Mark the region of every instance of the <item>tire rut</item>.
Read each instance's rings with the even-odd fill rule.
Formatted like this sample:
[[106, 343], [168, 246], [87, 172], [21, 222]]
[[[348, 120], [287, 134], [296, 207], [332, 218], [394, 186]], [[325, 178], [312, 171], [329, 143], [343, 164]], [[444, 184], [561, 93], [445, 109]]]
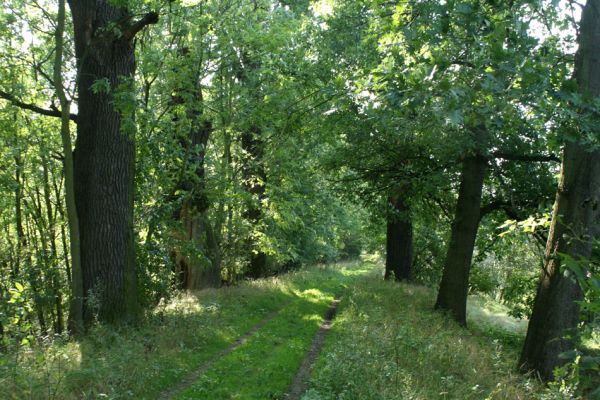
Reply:
[[308, 382], [313, 366], [317, 359], [324, 344], [325, 338], [332, 325], [333, 320], [336, 316], [337, 308], [341, 300], [340, 296], [336, 296], [330, 305], [324, 316], [323, 320], [319, 329], [313, 338], [312, 344], [295, 376], [286, 396], [286, 400], [300, 400], [307, 388]]
[[245, 343], [260, 329], [269, 322], [289, 305], [294, 301], [290, 301], [279, 309], [271, 312], [227, 347], [216, 354], [210, 359], [185, 377], [175, 385], [164, 391], [158, 396], [158, 400], [165, 400], [172, 399], [180, 393], [189, 387], [213, 366], [218, 361], [232, 352]]

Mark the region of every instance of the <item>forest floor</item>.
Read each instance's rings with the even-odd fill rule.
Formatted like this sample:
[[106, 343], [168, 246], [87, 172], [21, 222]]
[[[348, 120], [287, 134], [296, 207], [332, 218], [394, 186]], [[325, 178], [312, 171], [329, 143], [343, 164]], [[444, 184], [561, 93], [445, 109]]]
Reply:
[[312, 267], [278, 277], [246, 282], [238, 286], [183, 295], [157, 306], [140, 328], [117, 329], [97, 325], [90, 334], [78, 342], [58, 338], [35, 348], [0, 356], [0, 399], [21, 399], [278, 399], [523, 399], [546, 398], [540, 385], [515, 372], [515, 364], [526, 325], [505, 315], [501, 307], [481, 299], [472, 299], [469, 310], [469, 329], [463, 329], [444, 316], [433, 311], [434, 291], [424, 287], [381, 281], [382, 266], [376, 263], [364, 261]]

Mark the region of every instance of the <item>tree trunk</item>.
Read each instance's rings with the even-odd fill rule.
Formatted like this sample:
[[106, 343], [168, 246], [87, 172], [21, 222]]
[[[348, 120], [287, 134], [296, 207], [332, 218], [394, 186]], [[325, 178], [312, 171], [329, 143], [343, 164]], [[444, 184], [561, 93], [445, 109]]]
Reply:
[[221, 265], [219, 246], [213, 246], [214, 234], [209, 218], [210, 199], [207, 192], [205, 162], [208, 143], [213, 131], [213, 122], [204, 115], [204, 102], [202, 90], [200, 68], [193, 65], [202, 66], [201, 60], [191, 58], [187, 47], [181, 47], [180, 52], [181, 60], [190, 66], [190, 74], [186, 76], [183, 71], [180, 75], [180, 80], [176, 84], [182, 84], [182, 88], [177, 88], [176, 94], [172, 99], [175, 104], [183, 104], [190, 130], [180, 136], [180, 143], [186, 155], [184, 163], [181, 167], [181, 179], [178, 183], [176, 192], [184, 192], [181, 206], [174, 215], [182, 227], [174, 234], [180, 245], [175, 249], [176, 274], [179, 278], [180, 287], [187, 290], [200, 289], [210, 287], [219, 287], [221, 283]]
[[[70, 126], [70, 102], [67, 98], [63, 85], [62, 71], [64, 47], [64, 36], [66, 17], [66, 7], [65, 0], [59, 0], [56, 30], [55, 35], [55, 54], [53, 76], [57, 95], [61, 108], [61, 141], [64, 158], [63, 164], [65, 196], [67, 220], [69, 230], [71, 263], [69, 263], [64, 227], [61, 225], [61, 234], [67, 275], [71, 290], [69, 308], [68, 326], [70, 333], [75, 334], [83, 333], [83, 301], [84, 293], [81, 262], [80, 231], [78, 215], [75, 202], [75, 184], [74, 165]], [[59, 312], [59, 304], [63, 301], [59, 291], [57, 299], [57, 318], [62, 318], [62, 311]], [[60, 203], [58, 207], [62, 212]]]
[[[267, 275], [267, 256], [261, 249], [258, 242], [258, 235], [252, 234], [258, 230], [263, 215], [262, 208], [263, 201], [266, 197], [266, 182], [267, 178], [264, 166], [264, 142], [262, 129], [259, 125], [256, 114], [251, 116], [254, 120], [250, 121], [243, 131], [241, 137], [241, 146], [245, 156], [242, 162], [242, 176], [244, 188], [250, 197], [243, 215], [253, 228], [246, 244], [249, 255], [249, 262], [246, 275], [254, 279]], [[260, 76], [258, 72], [261, 65], [261, 60], [255, 56], [251, 56], [249, 50], [242, 51], [237, 73], [237, 78], [247, 89], [255, 108], [258, 108], [262, 100]]]
[[12, 272], [13, 279], [15, 279], [19, 276], [22, 262], [22, 256], [27, 245], [27, 241], [25, 237], [23, 226], [22, 199], [22, 190], [21, 179], [23, 167], [23, 163], [19, 156], [15, 156], [15, 183], [16, 181], [15, 190], [15, 220], [17, 237], [16, 254], [14, 265]]
[[396, 281], [410, 281], [412, 277], [413, 253], [413, 230], [410, 213], [410, 209], [402, 197], [396, 196], [389, 199], [389, 204], [392, 209], [388, 213], [386, 251], [386, 255], [385, 280], [390, 279], [393, 275]]
[[[593, 241], [597, 238], [600, 219], [600, 152], [570, 139], [564, 147], [560, 179], [553, 211], [553, 215], [545, 253], [545, 260], [526, 338], [519, 362], [519, 366], [524, 372], [534, 371], [542, 378], [546, 380], [552, 379], [554, 368], [561, 365], [560, 354], [574, 348], [575, 332], [579, 319], [579, 308], [578, 301], [583, 298], [582, 290], [572, 276], [561, 268], [564, 254], [574, 260], [587, 262], [592, 253]], [[579, 44], [574, 73], [581, 93], [596, 96], [600, 95], [600, 60], [597, 56], [600, 52], [600, 0], [589, 0], [583, 10], [578, 40]]]
[[[265, 198], [266, 189], [265, 185], [266, 179], [266, 175], [263, 163], [263, 142], [261, 136], [262, 131], [258, 126], [254, 125], [242, 134], [242, 148], [247, 156], [243, 164], [242, 170], [244, 185], [251, 198], [247, 204], [247, 208], [244, 214], [245, 218], [256, 228], [259, 224], [262, 218], [262, 202]], [[247, 275], [252, 278], [259, 278], [263, 276], [267, 273], [267, 256], [259, 247], [255, 236], [249, 243], [250, 258]]]
[[[51, 277], [52, 294], [54, 301], [55, 313], [54, 332], [58, 334], [62, 333], [64, 329], [64, 321], [59, 263], [58, 249], [56, 243], [57, 236], [56, 233], [56, 221], [57, 211], [53, 209], [51, 198], [51, 187], [49, 177], [49, 161], [46, 155], [42, 154], [41, 156], [43, 163], [43, 179], [44, 199], [46, 211], [47, 225], [48, 239], [50, 247], [50, 265], [49, 265]], [[57, 198], [60, 195], [56, 193]]]
[[[133, 24], [127, 8], [114, 6], [109, 0], [69, 0], [73, 19], [78, 75], [78, 96], [77, 138], [74, 156], [75, 199], [80, 231], [81, 265], [84, 301], [82, 317], [88, 324], [95, 317], [104, 322], [130, 321], [136, 319], [139, 312], [133, 226], [134, 167], [134, 129], [133, 117], [134, 105], [126, 100], [130, 91], [135, 67], [133, 38], [146, 24], [157, 22], [158, 14], [152, 13]], [[72, 281], [76, 283], [75, 268]]]
[[478, 228], [483, 185], [487, 167], [487, 163], [481, 153], [487, 134], [485, 128], [480, 127], [475, 130], [475, 139], [477, 147], [474, 154], [466, 157], [462, 164], [461, 180], [454, 220], [452, 224], [451, 235], [444, 266], [442, 279], [438, 293], [435, 309], [448, 311], [459, 324], [466, 326], [466, 306], [468, 291], [469, 275], [476, 236]]
[[[25, 242], [27, 246], [24, 269], [33, 295], [33, 308], [37, 316], [41, 335], [47, 334], [47, 326], [44, 312], [45, 306], [45, 295], [40, 291], [40, 287], [43, 287], [42, 268], [40, 260], [42, 260], [42, 252], [39, 248], [38, 243], [35, 239], [35, 229], [32, 225], [38, 221], [32, 221], [28, 218], [25, 225], [25, 232], [26, 237]], [[37, 261], [36, 265], [33, 264], [32, 255], [32, 251], [35, 251]], [[33, 204], [28, 207], [31, 209], [35, 208]], [[35, 214], [31, 217], [36, 218]]]
[[[213, 129], [211, 121], [201, 121], [202, 116], [200, 112], [188, 112], [192, 125], [187, 146], [188, 162], [195, 167], [193, 179], [185, 178], [180, 184], [180, 189], [186, 192], [178, 217], [182, 225], [181, 229], [177, 234], [178, 238], [183, 245], [175, 251], [177, 274], [180, 278], [180, 285], [183, 289], [190, 290], [212, 287], [219, 287], [221, 283], [221, 265], [219, 248], [215, 241], [213, 229], [208, 217], [209, 201], [206, 191], [205, 180], [205, 161], [206, 147]], [[201, 96], [197, 95], [197, 101], [201, 102]], [[185, 170], [184, 172], [185, 177], [189, 175]], [[194, 109], [193, 105], [190, 110]]]

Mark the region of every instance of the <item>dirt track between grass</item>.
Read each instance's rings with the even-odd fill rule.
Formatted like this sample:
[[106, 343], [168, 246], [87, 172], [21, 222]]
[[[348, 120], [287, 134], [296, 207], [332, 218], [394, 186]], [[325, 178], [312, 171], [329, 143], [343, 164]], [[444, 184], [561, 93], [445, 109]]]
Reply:
[[307, 386], [313, 366], [317, 359], [323, 346], [326, 336], [331, 327], [333, 319], [334, 319], [337, 311], [337, 307], [341, 300], [339, 296], [337, 296], [330, 305], [326, 312], [320, 327], [313, 339], [311, 346], [294, 378], [286, 396], [288, 400], [300, 400], [307, 388]]
[[159, 400], [165, 400], [172, 399], [189, 387], [205, 373], [217, 362], [229, 354], [248, 341], [256, 332], [273, 319], [292, 302], [289, 302], [281, 308], [270, 313], [227, 347], [216, 354], [212, 358], [190, 373], [177, 384], [162, 392], [158, 397]]

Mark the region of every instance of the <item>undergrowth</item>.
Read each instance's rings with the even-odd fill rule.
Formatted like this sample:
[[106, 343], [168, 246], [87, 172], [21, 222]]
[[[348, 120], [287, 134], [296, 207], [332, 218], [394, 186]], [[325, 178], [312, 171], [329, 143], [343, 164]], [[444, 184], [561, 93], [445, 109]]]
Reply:
[[523, 332], [519, 329], [507, 330], [498, 318], [502, 310], [480, 308], [484, 305], [480, 300], [478, 313], [471, 312], [477, 305], [471, 307], [470, 329], [463, 329], [442, 314], [433, 311], [435, 293], [428, 288], [380, 281], [380, 277], [372, 275], [359, 281], [345, 300], [314, 371], [310, 390], [304, 395], [303, 400], [364, 399], [534, 399], [543, 391], [541, 386], [517, 373], [515, 367]]
[[[312, 289], [318, 289], [319, 307], [324, 307], [326, 300], [343, 289], [354, 276], [343, 273], [347, 267], [360, 272], [360, 266], [347, 264], [334, 267], [317, 266], [278, 277], [246, 282], [237, 287], [203, 290], [193, 294], [181, 294], [167, 304], [162, 304], [152, 311], [142, 325], [136, 328], [97, 325], [80, 341], [58, 338], [27, 348], [18, 348], [0, 355], [0, 399], [133, 399], [156, 398], [159, 393], [178, 383], [191, 371], [211, 359], [272, 312], [292, 306], [292, 310], [303, 310], [304, 305], [315, 301]], [[288, 371], [290, 383], [296, 370]], [[307, 310], [311, 315], [321, 310]], [[235, 387], [233, 382], [224, 389]], [[311, 337], [304, 340], [309, 346]], [[264, 388], [264, 382], [256, 384]]]
[[[577, 368], [565, 369], [559, 379], [546, 388], [535, 380], [517, 373], [515, 367], [527, 324], [507, 316], [505, 308], [485, 297], [470, 297], [468, 329], [461, 328], [450, 319], [432, 309], [436, 292], [424, 287], [382, 281], [380, 265], [367, 262], [313, 267], [278, 277], [245, 282], [239, 286], [179, 295], [172, 301], [162, 303], [149, 314], [143, 324], [135, 328], [97, 325], [83, 338], [77, 341], [64, 337], [48, 338], [30, 347], [19, 347], [0, 355], [0, 399], [155, 399], [165, 390], [175, 387], [191, 372], [211, 360], [210, 368], [188, 387], [182, 387], [177, 399], [283, 399], [320, 323], [323, 313], [335, 295], [342, 295], [340, 310], [313, 371], [310, 387], [303, 400], [456, 399], [528, 399], [553, 400], [577, 398], [581, 376]], [[267, 316], [272, 317], [234, 351], [218, 359], [220, 353]], [[590, 342], [597, 343], [597, 335]]]

